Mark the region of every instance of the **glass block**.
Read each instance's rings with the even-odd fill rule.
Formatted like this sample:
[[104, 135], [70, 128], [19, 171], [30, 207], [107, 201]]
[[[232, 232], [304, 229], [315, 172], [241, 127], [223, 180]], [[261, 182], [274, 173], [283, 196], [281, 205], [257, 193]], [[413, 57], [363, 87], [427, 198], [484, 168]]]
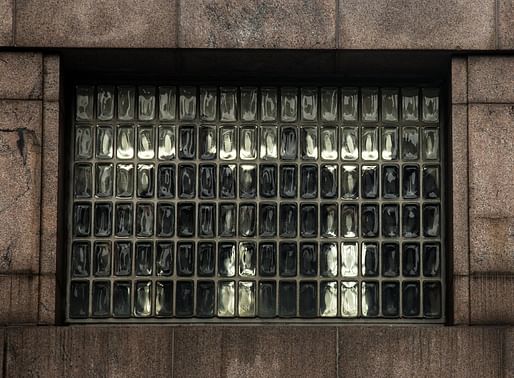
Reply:
[[301, 158], [304, 160], [316, 160], [318, 157], [318, 131], [317, 127], [301, 127], [301, 138], [300, 142], [301, 146]]
[[317, 198], [318, 194], [318, 165], [302, 165], [301, 168], [300, 191], [300, 196], [304, 199], [310, 199]]
[[257, 129], [254, 127], [244, 127], [240, 129], [240, 159], [245, 160], [255, 160], [257, 157]]
[[362, 205], [361, 210], [361, 237], [377, 237], [379, 233], [379, 214], [378, 205]]
[[423, 128], [423, 158], [427, 160], [437, 160], [439, 157], [439, 132], [437, 129], [429, 128]]
[[387, 238], [392, 237], [399, 237], [400, 220], [399, 209], [397, 205], [382, 205], [382, 236]]
[[362, 121], [378, 121], [378, 90], [374, 88], [363, 88], [361, 93], [362, 101]]
[[220, 120], [223, 122], [233, 122], [237, 120], [237, 88], [225, 88], [221, 87], [220, 90]]
[[441, 282], [423, 282], [423, 313], [425, 317], [430, 318], [440, 318], [442, 314], [442, 297]]
[[128, 86], [118, 86], [118, 101], [117, 105], [118, 109], [118, 119], [123, 121], [130, 120], [134, 119], [135, 101], [135, 88]]
[[300, 275], [310, 277], [315, 277], [318, 273], [318, 246], [317, 242], [312, 243], [308, 242], [302, 242], [300, 245]]
[[309, 318], [316, 317], [318, 313], [317, 310], [317, 299], [318, 295], [317, 282], [305, 281], [300, 282], [299, 301], [299, 317]]
[[423, 121], [426, 122], [439, 122], [439, 89], [422, 89], [423, 101], [423, 109], [422, 107]]
[[158, 242], [156, 245], [155, 270], [156, 275], [161, 276], [169, 276], [173, 274], [174, 268], [174, 244], [171, 242]]
[[111, 203], [96, 203], [95, 206], [94, 224], [95, 230], [95, 236], [100, 237], [109, 237], [112, 233], [112, 221], [113, 211]]
[[240, 89], [241, 101], [241, 121], [257, 121], [257, 102], [258, 98], [257, 93], [257, 88], [244, 87]]
[[115, 317], [126, 317], [130, 316], [131, 308], [131, 282], [120, 282], [118, 281], [113, 283], [113, 313]]
[[279, 286], [279, 317], [292, 317], [296, 316], [297, 288], [296, 282], [280, 281]]
[[69, 304], [69, 314], [71, 318], [87, 318], [89, 311], [89, 283], [80, 281], [72, 281], [70, 285]]
[[259, 167], [259, 186], [260, 188], [259, 193], [261, 197], [268, 198], [272, 198], [277, 196], [277, 174], [278, 174], [276, 165], [269, 165], [261, 164]]
[[297, 204], [283, 203], [280, 206], [279, 232], [281, 237], [286, 238], [293, 238], [297, 236], [297, 222], [298, 224], [297, 215]]
[[426, 277], [436, 277], [440, 276], [441, 270], [441, 265], [440, 246], [437, 242], [433, 244], [424, 244], [423, 249], [423, 275]]
[[358, 306], [359, 300], [358, 294], [359, 286], [357, 282], [350, 282], [343, 281], [341, 284], [341, 317], [356, 317], [358, 314]]
[[159, 117], [161, 121], [172, 121], [176, 119], [176, 87], [159, 87]]
[[196, 304], [196, 315], [199, 317], [213, 317], [215, 313], [215, 298], [216, 294], [215, 287], [215, 283], [212, 281], [198, 281], [197, 285]]
[[150, 127], [139, 127], [138, 130], [138, 158], [144, 160], [149, 159], [153, 159], [155, 154], [154, 151], [154, 128]]
[[276, 314], [276, 283], [272, 281], [270, 282], [264, 281], [260, 281], [259, 284], [258, 312], [259, 317], [274, 317]]
[[150, 316], [152, 311], [152, 282], [136, 282], [135, 289], [135, 293], [134, 316]]
[[331, 122], [337, 120], [338, 112], [338, 88], [321, 88], [320, 94], [321, 96], [321, 117], [323, 121]]
[[219, 176], [219, 194], [220, 198], [228, 199], [236, 197], [237, 187], [237, 173], [235, 164], [231, 164], [227, 165], [220, 165]]
[[403, 245], [402, 262], [402, 272], [404, 276], [411, 277], [416, 277], [420, 275], [420, 249], [419, 244], [415, 243], [407, 243]]
[[402, 233], [404, 237], [411, 238], [418, 237], [420, 228], [419, 205], [404, 205], [402, 210], [403, 214], [402, 219]]
[[259, 206], [260, 210], [259, 221], [259, 233], [261, 237], [273, 237], [277, 235], [277, 204], [263, 204], [262, 202]]
[[266, 277], [275, 276], [277, 269], [277, 259], [276, 244], [271, 242], [265, 242], [259, 244], [259, 275]]
[[138, 164], [137, 169], [137, 196], [141, 198], [150, 198], [154, 196], [154, 168], [153, 164]]
[[298, 143], [297, 128], [293, 126], [281, 127], [280, 144], [280, 156], [282, 160], [296, 160], [297, 156]]
[[76, 89], [76, 121], [93, 120], [94, 93], [94, 87], [90, 86], [77, 86]]
[[361, 296], [362, 300], [362, 315], [365, 317], [373, 317], [378, 316], [379, 312], [379, 284], [376, 282], [361, 282], [362, 292]]
[[102, 121], [109, 120], [113, 119], [114, 109], [114, 87], [110, 86], [99, 86], [97, 89], [97, 118]]
[[399, 254], [399, 248], [398, 244], [392, 243], [382, 243], [382, 260], [381, 258], [382, 265], [382, 275], [385, 277], [397, 277], [399, 274], [400, 259]]
[[440, 183], [439, 166], [424, 166], [423, 171], [423, 197], [426, 199], [438, 199], [440, 196]]
[[238, 262], [239, 266], [239, 276], [246, 277], [255, 276], [256, 271], [257, 253], [256, 244], [251, 242], [239, 242], [239, 258]]
[[255, 316], [256, 309], [255, 286], [255, 282], [240, 281], [238, 286], [238, 315], [241, 317], [251, 317]]
[[76, 164], [74, 168], [74, 198], [88, 198], [92, 196], [92, 187], [93, 183], [92, 172], [92, 166], [89, 164]]
[[302, 120], [307, 121], [313, 121], [317, 120], [318, 100], [318, 92], [317, 88], [301, 88], [301, 108]]
[[341, 275], [344, 277], [356, 277], [358, 274], [358, 242], [342, 242], [341, 245]]
[[357, 121], [358, 117], [358, 89], [354, 88], [343, 88], [342, 93], [342, 113], [343, 121]]
[[175, 198], [175, 189], [176, 185], [175, 180], [176, 173], [175, 175], [176, 168], [175, 170], [175, 165], [159, 165], [158, 174], [157, 188], [158, 198]]
[[402, 310], [403, 316], [410, 317], [414, 317], [419, 315], [420, 309], [420, 288], [418, 282], [402, 282]]
[[124, 198], [132, 197], [134, 193], [134, 168], [132, 164], [118, 164], [116, 168], [116, 196]]
[[322, 127], [320, 137], [320, 142], [321, 158], [325, 160], [335, 160], [338, 158], [337, 133], [337, 128], [333, 127]]
[[320, 190], [322, 198], [337, 198], [338, 194], [338, 175], [337, 171], [338, 165], [325, 164], [321, 166], [321, 171]]
[[133, 207], [132, 203], [117, 203], [115, 213], [115, 232], [116, 236], [129, 236], [133, 234]]
[[382, 89], [382, 122], [398, 122], [398, 89]]
[[403, 127], [402, 130], [402, 153], [403, 159], [408, 160], [417, 160], [419, 156], [419, 132], [417, 127]]
[[419, 117], [418, 93], [418, 89], [414, 88], [403, 88], [402, 91], [402, 119], [405, 121], [418, 121]]
[[318, 210], [316, 204], [301, 204], [300, 225], [300, 235], [305, 238], [310, 238], [317, 237], [318, 233]]
[[232, 160], [236, 159], [237, 154], [236, 141], [236, 129], [232, 127], [221, 127], [220, 130], [219, 145], [220, 143], [219, 152], [219, 158], [222, 160]]
[[359, 146], [358, 129], [354, 127], [343, 127], [341, 130], [341, 158], [344, 160], [354, 160], [358, 159], [359, 155]]
[[178, 276], [191, 276], [194, 274], [195, 258], [195, 244], [192, 242], [182, 242], [177, 244], [176, 270]]
[[162, 237], [173, 237], [175, 229], [175, 208], [173, 204], [158, 203], [157, 207], [156, 232], [157, 236]]
[[320, 306], [319, 304], [320, 312], [320, 316], [325, 317], [333, 317], [337, 316], [337, 300], [338, 296], [337, 287], [337, 282], [333, 281], [324, 281], [320, 283]]
[[354, 199], [358, 198], [359, 194], [359, 167], [356, 165], [343, 165], [341, 172], [341, 197], [344, 199]]
[[324, 277], [336, 277], [338, 274], [338, 252], [337, 243], [322, 243], [320, 250], [320, 275]]
[[218, 231], [218, 235], [222, 237], [228, 237], [235, 236], [236, 230], [236, 206], [233, 204], [219, 204], [219, 216]]
[[278, 144], [277, 127], [261, 127], [260, 130], [261, 137], [260, 140], [260, 158], [265, 160], [274, 159], [278, 158]]
[[93, 142], [92, 129], [89, 127], [77, 127], [75, 134], [75, 156], [76, 160], [83, 160], [90, 159], [92, 156], [93, 146]]
[[198, 248], [197, 255], [198, 253], [197, 262], [197, 272], [198, 276], [205, 277], [209, 277], [214, 276], [215, 272], [216, 260], [216, 256], [215, 243], [209, 242], [203, 242], [198, 244]]
[[183, 126], [179, 128], [179, 143], [178, 158], [185, 160], [191, 160], [195, 159], [196, 153], [196, 137], [195, 128], [190, 126]]
[[132, 159], [134, 156], [134, 128], [124, 126], [120, 126], [117, 130], [117, 159]]
[[136, 275], [141, 276], [147, 276], [152, 274], [153, 262], [153, 247], [151, 243], [143, 242], [136, 243], [135, 263], [135, 267]]
[[296, 276], [297, 272], [297, 247], [296, 243], [282, 242], [279, 245], [279, 273], [281, 277], [292, 277]]
[[440, 234], [440, 210], [439, 205], [423, 205], [423, 233], [425, 237], [438, 237]]
[[382, 128], [382, 160], [396, 160], [398, 157], [398, 128]]
[[216, 120], [217, 104], [217, 88], [200, 88], [200, 119], [206, 121], [212, 121]]
[[195, 204], [191, 203], [177, 203], [177, 235], [180, 237], [190, 237], [194, 236], [195, 232], [195, 214], [196, 210], [195, 208]]
[[180, 87], [179, 106], [179, 110], [180, 120], [186, 121], [190, 121], [196, 119], [196, 88], [192, 87]]
[[178, 167], [178, 197], [180, 198], [193, 199], [196, 195], [196, 165], [188, 164], [180, 164]]
[[287, 87], [281, 89], [281, 120], [284, 122], [293, 122], [297, 120], [298, 107], [297, 94], [297, 88], [285, 88]]
[[277, 111], [278, 107], [277, 102], [277, 88], [261, 88], [261, 120], [265, 122], [268, 121], [275, 121], [277, 118]]
[[115, 242], [115, 248], [114, 271], [117, 276], [127, 276], [131, 275], [132, 269], [132, 242]]
[[361, 253], [361, 272], [363, 276], [369, 277], [378, 276], [379, 272], [379, 249], [378, 244], [374, 243], [363, 243]]
[[403, 165], [403, 197], [406, 199], [415, 199], [419, 197], [420, 191], [419, 168], [417, 165]]
[[73, 244], [71, 262], [71, 273], [73, 277], [85, 277], [89, 276], [90, 270], [91, 248], [90, 244], [87, 242], [77, 242]]
[[236, 247], [235, 243], [219, 243], [218, 252], [218, 272], [219, 276], [226, 277], [231, 277], [235, 276], [236, 264]]
[[155, 115], [156, 102], [155, 97], [155, 87], [139, 87], [139, 104], [138, 108], [139, 110], [139, 114], [138, 118], [142, 121], [149, 121], [154, 119]]
[[378, 197], [379, 179], [379, 171], [378, 166], [374, 165], [363, 165], [361, 168], [362, 172], [361, 189], [361, 193], [363, 198], [374, 199]]
[[216, 165], [210, 164], [200, 164], [199, 168], [200, 172], [199, 183], [199, 197], [205, 199], [212, 199], [216, 198], [216, 180], [217, 176], [216, 169]]
[[157, 281], [155, 284], [155, 315], [161, 317], [168, 317], [172, 315], [173, 299], [173, 282], [169, 281]]
[[89, 236], [91, 231], [91, 224], [92, 212], [91, 205], [87, 203], [78, 203], [74, 205], [74, 211], [73, 218], [74, 232], [75, 236]]
[[362, 133], [361, 144], [362, 142], [361, 151], [361, 155], [363, 160], [377, 160], [379, 155], [378, 154], [378, 128], [362, 128]]
[[257, 193], [257, 165], [241, 164], [239, 167], [239, 194], [240, 198], [255, 198]]
[[216, 232], [216, 208], [215, 204], [198, 204], [198, 236], [202, 238], [211, 238], [215, 236]]
[[96, 168], [95, 193], [97, 197], [108, 197], [112, 196], [113, 190], [113, 183], [114, 179], [113, 164], [96, 164]]
[[399, 316], [399, 296], [400, 298], [399, 289], [399, 282], [382, 282], [382, 314], [387, 317], [395, 317]]
[[159, 135], [158, 156], [159, 160], [170, 160], [175, 159], [176, 155], [175, 136], [175, 127], [159, 127]]
[[176, 316], [181, 317], [189, 317], [193, 315], [194, 299], [194, 286], [193, 282], [189, 281], [177, 281], [176, 286], [175, 312]]
[[92, 269], [94, 275], [98, 277], [108, 276], [111, 275], [111, 242], [97, 242], [94, 244], [93, 265]]
[[358, 237], [358, 205], [344, 205], [344, 203], [341, 207], [341, 236], [348, 238]]
[[96, 127], [96, 157], [99, 159], [111, 159], [113, 156], [113, 146], [114, 142], [113, 137], [113, 132], [111, 127]]
[[280, 165], [280, 196], [283, 198], [296, 198], [297, 194], [297, 165]]
[[218, 286], [218, 302], [217, 315], [220, 317], [233, 317], [235, 314], [235, 286], [234, 281], [219, 281]]
[[154, 209], [153, 204], [138, 203], [136, 210], [136, 236], [148, 237], [153, 235], [154, 215]]

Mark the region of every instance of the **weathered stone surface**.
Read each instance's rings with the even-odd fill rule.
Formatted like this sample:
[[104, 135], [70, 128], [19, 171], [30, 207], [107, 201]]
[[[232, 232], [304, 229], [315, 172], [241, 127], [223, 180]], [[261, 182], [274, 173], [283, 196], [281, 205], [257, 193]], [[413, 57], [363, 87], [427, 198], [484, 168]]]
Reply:
[[336, 12], [336, 3], [332, 0], [313, 0], [309, 1], [295, 0], [272, 0], [263, 2], [258, 0], [245, 1], [233, 0], [202, 0], [194, 1], [180, 0], [180, 16], [179, 47], [192, 48], [282, 48], [305, 49], [335, 48]]
[[469, 324], [469, 305], [470, 307], [469, 298], [469, 276], [453, 276], [453, 324], [458, 325], [465, 325]]
[[339, 0], [339, 15], [340, 19], [339, 42], [339, 48], [362, 49], [495, 49], [495, 0], [476, 1], [460, 0], [454, 1], [436, 0], [428, 1], [420, 0], [410, 1], [384, 0]]
[[141, 2], [129, 0], [109, 1], [102, 2], [91, 0], [78, 1], [58, 0], [51, 0], [43, 2], [36, 0], [17, 1], [15, 41], [18, 46], [41, 47], [94, 47], [145, 48], [176, 47], [176, 7], [175, 0], [158, 0]]
[[415, 376], [424, 377], [490, 377], [501, 376], [502, 366], [501, 354], [502, 350], [502, 338], [501, 329], [493, 328], [440, 327], [339, 327], [339, 377], [411, 377]]
[[0, 0], [0, 46], [11, 46], [13, 41], [13, 0]]
[[39, 292], [40, 290], [38, 305], [38, 323], [45, 325], [54, 325], [56, 321], [56, 298], [59, 294], [59, 292], [55, 275], [39, 275]]
[[514, 324], [514, 275], [486, 275], [481, 276], [470, 276], [470, 320], [471, 324]]
[[177, 328], [175, 332], [175, 343], [174, 376], [181, 377], [235, 377], [240, 376], [263, 377], [336, 377], [335, 359], [336, 351], [336, 327], [283, 327], [261, 326], [259, 327], [191, 327]]
[[40, 99], [42, 95], [42, 55], [37, 53], [28, 53], [0, 52], [0, 99]]
[[43, 65], [43, 83], [44, 101], [59, 101], [60, 87], [60, 59], [58, 55], [45, 55]]
[[499, 17], [498, 21], [499, 47], [501, 49], [514, 49], [514, 0], [499, 0], [498, 5], [498, 13]]
[[0, 307], [0, 324], [4, 325], [19, 324], [36, 324], [38, 317], [38, 303], [39, 283], [38, 276], [32, 275], [18, 275], [0, 275], [0, 303], [3, 303]]
[[505, 329], [504, 334], [503, 356], [504, 364], [504, 378], [514, 378], [514, 327], [510, 327]]
[[468, 97], [470, 103], [514, 103], [514, 56], [470, 56], [468, 59]]
[[452, 104], [467, 104], [467, 57], [452, 57], [451, 71], [452, 75], [451, 82]]

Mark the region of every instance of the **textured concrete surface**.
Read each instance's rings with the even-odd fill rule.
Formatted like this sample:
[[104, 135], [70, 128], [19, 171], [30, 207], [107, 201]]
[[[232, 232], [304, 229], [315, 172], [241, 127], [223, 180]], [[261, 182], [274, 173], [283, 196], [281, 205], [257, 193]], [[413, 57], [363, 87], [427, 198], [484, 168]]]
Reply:
[[499, 324], [514, 324], [514, 275], [485, 275], [483, 276], [470, 276], [470, 320], [471, 324], [488, 324], [492, 325]]
[[451, 293], [452, 297], [453, 317], [453, 325], [468, 325], [470, 321], [469, 314], [470, 299], [469, 286], [469, 276], [461, 276], [453, 275], [453, 292]]
[[13, 6], [13, 0], [0, 0], [0, 46], [8, 46], [12, 45], [13, 39], [13, 15], [14, 11]]
[[[468, 59], [468, 97], [470, 103], [483, 103], [514, 103], [514, 56], [470, 56]], [[514, 31], [511, 31], [514, 35]]]
[[46, 101], [58, 101], [60, 93], [60, 59], [58, 55], [45, 55], [43, 59], [43, 77], [44, 99]]
[[[498, 29], [499, 49], [514, 49], [514, 0], [498, 0]], [[514, 374], [514, 368], [513, 370], [513, 376]]]
[[33, 275], [19, 275], [0, 275], [0, 300], [2, 304], [0, 311], [0, 324], [36, 324], [38, 319], [38, 303], [39, 281], [37, 276]]
[[42, 55], [37, 53], [2, 52], [0, 55], [0, 99], [40, 99], [42, 95]]
[[467, 57], [453, 57], [451, 65], [451, 82], [452, 104], [466, 104], [467, 102], [467, 61]]

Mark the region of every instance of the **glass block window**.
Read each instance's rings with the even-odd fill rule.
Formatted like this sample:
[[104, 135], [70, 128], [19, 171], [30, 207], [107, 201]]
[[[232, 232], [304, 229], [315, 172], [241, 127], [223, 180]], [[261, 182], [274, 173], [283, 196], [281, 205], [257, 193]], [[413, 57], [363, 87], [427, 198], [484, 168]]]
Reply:
[[71, 132], [67, 259], [68, 270], [66, 314], [69, 322], [100, 321], [245, 321], [374, 322], [421, 321], [440, 322], [444, 320], [444, 208], [443, 133], [438, 88], [283, 87], [79, 85], [75, 89]]

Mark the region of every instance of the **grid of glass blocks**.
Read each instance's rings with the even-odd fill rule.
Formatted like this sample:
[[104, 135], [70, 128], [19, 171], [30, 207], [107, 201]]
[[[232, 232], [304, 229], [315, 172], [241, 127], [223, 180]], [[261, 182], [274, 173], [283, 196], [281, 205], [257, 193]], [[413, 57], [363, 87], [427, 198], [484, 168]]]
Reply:
[[67, 317], [68, 321], [96, 321], [129, 318], [177, 321], [181, 319], [262, 321], [307, 318], [312, 321], [415, 320], [443, 321], [444, 315], [444, 256], [442, 138], [438, 89], [428, 88], [242, 87], [78, 85], [75, 89], [69, 211]]

